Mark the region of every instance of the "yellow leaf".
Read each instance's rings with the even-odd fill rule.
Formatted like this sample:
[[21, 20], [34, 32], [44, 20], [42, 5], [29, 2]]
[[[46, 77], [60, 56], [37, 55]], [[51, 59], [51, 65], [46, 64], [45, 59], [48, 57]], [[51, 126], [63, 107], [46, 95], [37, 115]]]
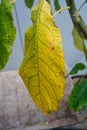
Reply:
[[77, 31], [75, 27], [74, 26], [72, 33], [74, 44], [77, 49], [83, 52], [84, 52], [84, 38], [81, 37]]
[[31, 17], [33, 22], [33, 26], [32, 26], [26, 31], [25, 36], [25, 43], [24, 58], [20, 67], [19, 72], [19, 73], [23, 80], [34, 101], [39, 108], [46, 114], [50, 114], [52, 112], [57, 110], [59, 101], [62, 99], [63, 95], [65, 79], [64, 77], [65, 75], [65, 67], [64, 58], [61, 41], [62, 43], [62, 41], [59, 29], [56, 27], [55, 22], [51, 14], [51, 9], [50, 5], [45, 1], [47, 0], [40, 0], [38, 4], [32, 11], [32, 15]]

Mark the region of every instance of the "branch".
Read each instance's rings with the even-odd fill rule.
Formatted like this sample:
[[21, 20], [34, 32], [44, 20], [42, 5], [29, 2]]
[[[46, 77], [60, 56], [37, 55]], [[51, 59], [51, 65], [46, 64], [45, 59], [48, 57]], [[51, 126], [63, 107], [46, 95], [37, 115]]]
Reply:
[[70, 6], [69, 14], [70, 14], [72, 21], [80, 36], [87, 40], [87, 27], [84, 21], [80, 15], [76, 7], [74, 0], [66, 0], [67, 7], [68, 6]]

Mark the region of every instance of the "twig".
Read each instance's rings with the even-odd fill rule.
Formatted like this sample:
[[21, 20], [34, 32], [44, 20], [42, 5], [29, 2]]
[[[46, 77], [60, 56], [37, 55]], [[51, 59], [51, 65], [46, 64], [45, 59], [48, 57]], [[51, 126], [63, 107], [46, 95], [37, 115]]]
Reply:
[[84, 1], [78, 10], [79, 11], [80, 11], [82, 7], [86, 4], [86, 0], [85, 3]]

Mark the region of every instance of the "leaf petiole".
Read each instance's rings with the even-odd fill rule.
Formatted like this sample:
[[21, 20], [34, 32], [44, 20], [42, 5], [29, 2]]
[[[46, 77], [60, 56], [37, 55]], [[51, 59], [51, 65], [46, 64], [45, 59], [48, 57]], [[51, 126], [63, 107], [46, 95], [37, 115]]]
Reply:
[[68, 6], [66, 7], [62, 8], [55, 12], [53, 16], [54, 17], [58, 14], [62, 12], [63, 11], [64, 11], [71, 8]]

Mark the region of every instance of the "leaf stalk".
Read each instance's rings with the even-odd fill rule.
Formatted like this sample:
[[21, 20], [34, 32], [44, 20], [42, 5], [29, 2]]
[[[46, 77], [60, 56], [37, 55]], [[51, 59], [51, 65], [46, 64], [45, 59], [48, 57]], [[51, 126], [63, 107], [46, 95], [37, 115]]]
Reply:
[[62, 12], [63, 11], [64, 11], [71, 8], [68, 6], [66, 7], [62, 8], [55, 12], [53, 16], [54, 17], [58, 14]]

